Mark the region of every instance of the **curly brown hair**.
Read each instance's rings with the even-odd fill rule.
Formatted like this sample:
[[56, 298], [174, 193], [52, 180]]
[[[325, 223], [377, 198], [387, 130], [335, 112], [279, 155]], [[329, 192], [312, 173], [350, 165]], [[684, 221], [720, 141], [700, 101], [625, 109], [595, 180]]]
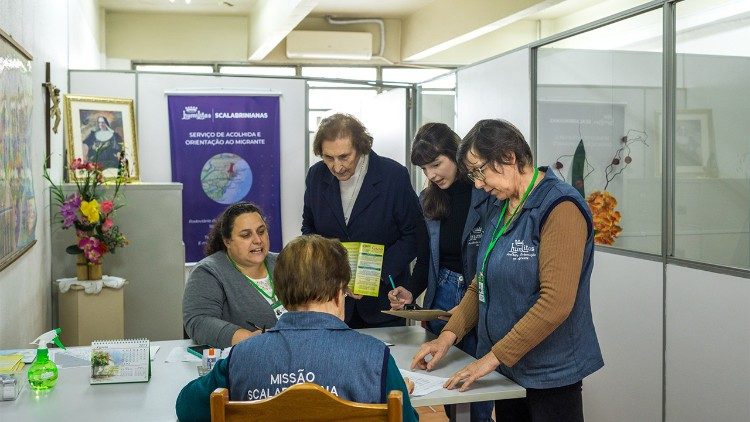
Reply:
[[356, 118], [350, 114], [342, 113], [337, 113], [322, 120], [314, 139], [313, 146], [313, 151], [316, 156], [322, 156], [322, 142], [329, 141], [350, 137], [354, 147], [358, 154], [368, 154], [372, 148], [373, 139], [363, 124]]
[[226, 246], [223, 241], [230, 239], [234, 223], [237, 217], [246, 213], [257, 213], [265, 223], [265, 216], [258, 206], [250, 202], [238, 202], [226, 208], [216, 220], [208, 235], [208, 240], [204, 248], [204, 252], [207, 257], [218, 251], [226, 251]]

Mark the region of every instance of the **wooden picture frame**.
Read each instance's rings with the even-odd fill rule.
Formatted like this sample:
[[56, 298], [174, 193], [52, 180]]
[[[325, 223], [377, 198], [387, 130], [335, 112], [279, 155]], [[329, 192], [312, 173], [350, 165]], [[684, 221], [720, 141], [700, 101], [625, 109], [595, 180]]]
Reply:
[[0, 99], [0, 271], [9, 266], [33, 247], [36, 242], [37, 209], [32, 166], [32, 128], [31, 121], [34, 105], [32, 64], [33, 56], [11, 36], [0, 29]]
[[[128, 183], [140, 180], [138, 160], [137, 135], [133, 99], [69, 95], [65, 95], [64, 100], [66, 135], [67, 165], [77, 158], [102, 164], [104, 168], [103, 173], [105, 179], [110, 180], [117, 178], [121, 159], [123, 162], [123, 175]], [[68, 174], [69, 182], [72, 175]]]

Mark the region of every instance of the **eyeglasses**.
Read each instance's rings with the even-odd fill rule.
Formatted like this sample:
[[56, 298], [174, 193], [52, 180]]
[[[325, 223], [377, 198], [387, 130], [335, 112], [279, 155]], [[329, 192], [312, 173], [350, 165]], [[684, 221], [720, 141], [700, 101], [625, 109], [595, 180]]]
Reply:
[[472, 170], [468, 172], [467, 176], [473, 181], [480, 180], [480, 181], [484, 181], [485, 179], [485, 175], [483, 174], [483, 170], [489, 162], [486, 162], [479, 167]]

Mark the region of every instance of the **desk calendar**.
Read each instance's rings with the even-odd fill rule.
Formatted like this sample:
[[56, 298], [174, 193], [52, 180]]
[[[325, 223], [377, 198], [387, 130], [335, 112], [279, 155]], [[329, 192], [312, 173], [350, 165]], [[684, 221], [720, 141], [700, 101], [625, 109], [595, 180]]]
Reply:
[[126, 340], [94, 341], [91, 345], [91, 373], [90, 384], [126, 383], [133, 382], [148, 382], [151, 376], [150, 357], [150, 343], [148, 339], [128, 339]]

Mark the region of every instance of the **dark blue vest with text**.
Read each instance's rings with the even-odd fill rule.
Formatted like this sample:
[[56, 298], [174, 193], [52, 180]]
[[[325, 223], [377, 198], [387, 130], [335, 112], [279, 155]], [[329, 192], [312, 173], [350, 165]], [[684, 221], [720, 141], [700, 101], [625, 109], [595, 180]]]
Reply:
[[[531, 350], [512, 367], [500, 365], [499, 372], [526, 388], [544, 389], [565, 386], [575, 383], [602, 367], [603, 361], [592, 319], [589, 292], [594, 252], [592, 219], [588, 206], [579, 193], [570, 185], [561, 181], [548, 168], [539, 168], [546, 173], [543, 179], [527, 198], [521, 213], [497, 242], [487, 261], [486, 274], [486, 303], [479, 303], [478, 340], [477, 356], [481, 356], [489, 352], [492, 346], [504, 337], [538, 300], [540, 295], [539, 264], [540, 234], [545, 220], [553, 208], [563, 201], [570, 201], [577, 205], [585, 218], [589, 229], [575, 303], [569, 317], [543, 341]], [[482, 262], [496, 226], [502, 203], [496, 199], [493, 210], [489, 212], [477, 259], [477, 274], [481, 270]]]
[[308, 382], [316, 383], [341, 398], [362, 403], [385, 403], [385, 387], [386, 367], [390, 352], [383, 342], [350, 329], [344, 322], [330, 314], [318, 312], [300, 312], [290, 311], [280, 317], [274, 328], [261, 335], [243, 341], [233, 347], [229, 357], [228, 371], [230, 399], [234, 401], [258, 400], [272, 397], [294, 384]]

